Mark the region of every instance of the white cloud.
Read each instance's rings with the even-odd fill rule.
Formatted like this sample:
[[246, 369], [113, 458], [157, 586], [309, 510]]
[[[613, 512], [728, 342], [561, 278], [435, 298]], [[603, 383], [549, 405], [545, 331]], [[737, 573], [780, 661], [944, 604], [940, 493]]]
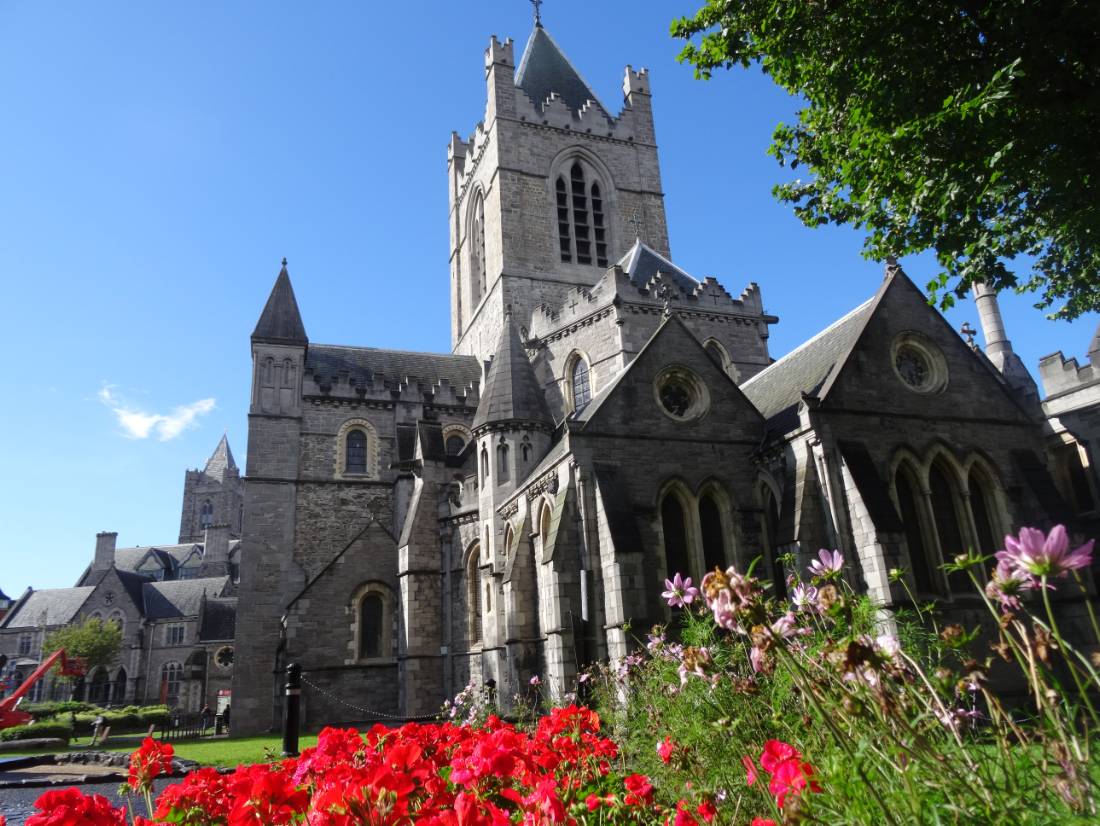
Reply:
[[130, 438], [140, 440], [154, 436], [160, 441], [167, 441], [178, 437], [187, 429], [194, 426], [197, 418], [212, 411], [216, 407], [215, 398], [207, 398], [177, 407], [167, 414], [151, 413], [136, 408], [117, 397], [112, 385], [105, 384], [98, 393], [99, 400], [113, 411], [125, 435]]

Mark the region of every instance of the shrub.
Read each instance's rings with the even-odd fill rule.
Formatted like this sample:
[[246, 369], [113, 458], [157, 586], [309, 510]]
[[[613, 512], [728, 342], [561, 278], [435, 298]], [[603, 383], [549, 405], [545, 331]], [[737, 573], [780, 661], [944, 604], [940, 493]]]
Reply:
[[79, 713], [97, 708], [97, 706], [86, 702], [70, 700], [71, 701], [56, 701], [26, 704], [20, 706], [21, 710], [31, 714], [38, 719], [43, 719], [73, 712]]
[[91, 710], [76, 714], [76, 721], [79, 728], [91, 728], [96, 718], [102, 716], [105, 724], [112, 727], [115, 731], [136, 730], [147, 729], [150, 724], [159, 724], [167, 720], [170, 710], [165, 706], [130, 706], [118, 709], [102, 709], [95, 707]]
[[[984, 629], [943, 626], [933, 607], [920, 605], [891, 616], [847, 585], [841, 555], [823, 550], [806, 577], [789, 580], [790, 604], [770, 597], [766, 584], [733, 569], [708, 573], [699, 589], [676, 575], [663, 596], [678, 610], [677, 627], [653, 629], [644, 652], [628, 656], [620, 669], [596, 672], [604, 714], [614, 722], [627, 762], [649, 775], [666, 802], [687, 786], [719, 801], [720, 822], [746, 822], [753, 816], [776, 821], [838, 824], [997, 823], [1039, 824], [1096, 822], [1100, 766], [1090, 752], [1100, 728], [1094, 703], [1100, 685], [1095, 664], [1060, 634], [1048, 595], [1058, 581], [1088, 564], [1092, 543], [1070, 553], [1063, 531], [1057, 528], [1048, 536], [1026, 529], [1019, 540], [1008, 539], [991, 583], [982, 587], [987, 560], [970, 554], [945, 567], [972, 578], [985, 612]], [[1026, 715], [1010, 713], [988, 683], [990, 669], [1012, 663], [1033, 701]], [[1041, 594], [1041, 601], [1020, 601], [1024, 592]]]
[[38, 722], [22, 725], [0, 730], [0, 741], [8, 741], [25, 740], [39, 738], [60, 738], [67, 743], [72, 739], [73, 731], [71, 723], [59, 720], [53, 720], [45, 722]]

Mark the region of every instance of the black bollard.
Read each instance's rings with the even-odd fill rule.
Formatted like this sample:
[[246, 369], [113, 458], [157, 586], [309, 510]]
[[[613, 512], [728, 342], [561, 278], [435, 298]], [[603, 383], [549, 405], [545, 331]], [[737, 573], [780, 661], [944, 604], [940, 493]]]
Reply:
[[295, 757], [299, 756], [298, 744], [299, 740], [301, 688], [301, 666], [296, 663], [290, 663], [286, 669], [285, 706], [282, 755], [286, 757]]

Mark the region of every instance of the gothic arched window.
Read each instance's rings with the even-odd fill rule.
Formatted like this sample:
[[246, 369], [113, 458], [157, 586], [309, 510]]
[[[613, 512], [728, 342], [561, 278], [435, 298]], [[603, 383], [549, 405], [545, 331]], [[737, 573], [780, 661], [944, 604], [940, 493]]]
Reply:
[[377, 658], [382, 656], [383, 626], [384, 607], [382, 597], [379, 593], [368, 593], [361, 601], [359, 607], [359, 658], [364, 659]]
[[[956, 507], [957, 490], [948, 474], [938, 461], [933, 463], [929, 471], [929, 486], [934, 522], [943, 559], [950, 559], [967, 551], [960, 529], [959, 514]], [[952, 591], [967, 592], [970, 588], [970, 581], [965, 572], [950, 572], [948, 579]]]
[[214, 505], [210, 500], [206, 500], [201, 507], [200, 520], [200, 526], [205, 529], [211, 526], [214, 520]]
[[525, 464], [530, 461], [532, 450], [532, 446], [528, 437], [524, 435], [521, 445], [521, 454], [522, 462]]
[[177, 706], [179, 699], [182, 677], [182, 665], [177, 662], [169, 662], [164, 664], [161, 671], [161, 701], [170, 707]]
[[482, 192], [478, 191], [473, 202], [470, 235], [471, 244], [470, 253], [470, 275], [472, 298], [471, 306], [475, 307], [486, 290], [485, 229], [484, 198]]
[[767, 558], [771, 568], [773, 593], [778, 600], [785, 601], [787, 597], [787, 586], [784, 568], [780, 558], [778, 542], [779, 511], [775, 495], [770, 487], [762, 482], [761, 488], [765, 534], [764, 539]]
[[699, 502], [699, 513], [703, 544], [703, 550], [705, 567], [708, 572], [716, 568], [725, 569], [726, 550], [721, 517], [718, 506], [713, 497], [709, 493], [703, 495]]
[[127, 684], [127, 673], [125, 669], [120, 667], [115, 677], [111, 690], [110, 702], [114, 704], [122, 704], [125, 700]]
[[677, 573], [686, 576], [691, 574], [688, 545], [686, 520], [684, 510], [680, 500], [675, 494], [670, 493], [664, 497], [660, 508], [666, 567], [666, 576], [670, 578]]
[[365, 474], [367, 467], [367, 436], [362, 430], [352, 430], [347, 433], [345, 445], [345, 472], [351, 474]]
[[573, 412], [581, 412], [591, 399], [590, 373], [587, 361], [582, 357], [578, 356], [573, 363], [570, 378], [573, 408]]
[[445, 444], [446, 455], [457, 456], [462, 453], [466, 443], [462, 436], [454, 434], [447, 437]]
[[977, 550], [983, 554], [993, 554], [997, 549], [997, 539], [998, 531], [993, 516], [995, 509], [992, 498], [992, 487], [985, 475], [975, 467], [970, 470], [968, 481], [969, 502], [977, 534], [976, 538], [978, 546]]
[[920, 487], [915, 475], [908, 465], [904, 464], [898, 467], [895, 477], [895, 489], [909, 553], [909, 560], [917, 592], [922, 595], [938, 592], [929, 558], [921, 517], [921, 502], [919, 498]]
[[604, 202], [600, 185], [580, 161], [576, 160], [572, 164], [566, 177], [565, 173], [559, 175], [555, 183], [555, 191], [561, 260], [565, 262], [606, 267], [608, 246], [605, 219]]
[[487, 450], [483, 445], [481, 452], [480, 460], [481, 468], [481, 485], [483, 486], [489, 482], [489, 459]]
[[481, 580], [479, 564], [480, 550], [479, 545], [475, 544], [469, 553], [466, 572], [467, 586], [468, 634], [471, 646], [481, 642]]
[[509, 460], [509, 447], [507, 443], [501, 442], [497, 447], [497, 484], [507, 481], [510, 477]]

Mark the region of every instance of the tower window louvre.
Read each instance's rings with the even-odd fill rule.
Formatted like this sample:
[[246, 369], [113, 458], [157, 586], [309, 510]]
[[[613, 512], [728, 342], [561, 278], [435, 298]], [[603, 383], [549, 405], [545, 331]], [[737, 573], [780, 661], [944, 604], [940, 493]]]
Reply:
[[564, 178], [559, 176], [556, 185], [556, 197], [561, 261], [569, 264], [572, 260], [570, 224], [568, 198]]
[[591, 188], [591, 209], [596, 249], [596, 262], [599, 267], [607, 267], [607, 253], [606, 232], [604, 226], [603, 204], [599, 184], [594, 181]]
[[584, 172], [579, 162], [574, 162], [571, 171], [571, 186], [573, 205], [573, 225], [577, 258], [577, 262], [581, 264], [592, 264], [591, 245], [589, 238], [589, 215], [587, 207], [587, 197]]

